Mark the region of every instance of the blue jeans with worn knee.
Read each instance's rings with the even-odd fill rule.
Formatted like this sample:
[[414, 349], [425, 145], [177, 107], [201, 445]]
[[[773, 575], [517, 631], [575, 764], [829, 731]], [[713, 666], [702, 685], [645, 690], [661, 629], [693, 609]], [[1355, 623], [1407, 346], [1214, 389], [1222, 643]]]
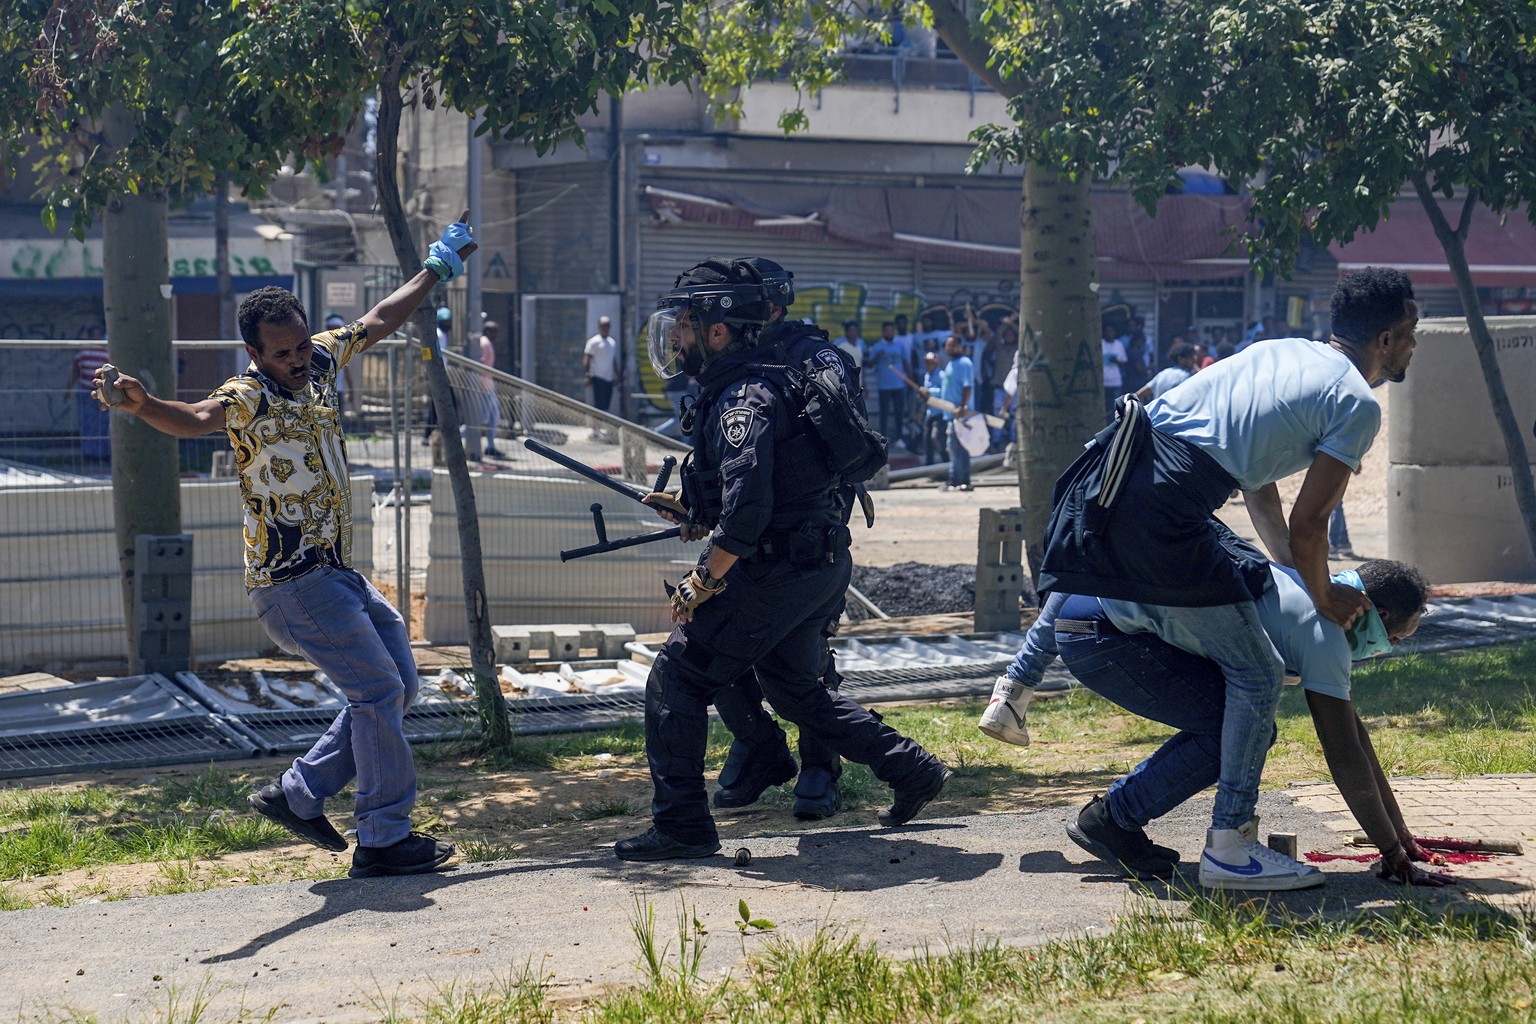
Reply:
[[419, 680], [402, 616], [369, 582], [356, 571], [323, 565], [296, 579], [251, 591], [250, 596], [264, 629], [278, 646], [317, 665], [349, 701], [323, 736], [284, 773], [281, 783], [290, 807], [302, 818], [323, 815], [325, 800], [357, 779], [356, 814], [359, 846], [384, 847], [408, 837], [417, 779], [411, 753], [403, 732], [403, 713], [416, 696]]
[[1090, 635], [1061, 633], [1056, 636], [1063, 663], [1085, 687], [1134, 714], [1180, 730], [1128, 774], [1111, 785], [1105, 799], [1113, 819], [1125, 829], [1141, 828], [1218, 781], [1225, 702], [1225, 681], [1215, 663], [1176, 648], [1151, 634]]
[[1212, 822], [1214, 829], [1234, 829], [1253, 817], [1262, 770], [1273, 735], [1274, 716], [1284, 675], [1283, 661], [1263, 629], [1253, 602], [1205, 607], [1181, 607], [1143, 604], [1138, 606], [1144, 621], [1157, 635], [1179, 649], [1209, 658], [1219, 667], [1226, 683], [1221, 742], [1220, 772]]

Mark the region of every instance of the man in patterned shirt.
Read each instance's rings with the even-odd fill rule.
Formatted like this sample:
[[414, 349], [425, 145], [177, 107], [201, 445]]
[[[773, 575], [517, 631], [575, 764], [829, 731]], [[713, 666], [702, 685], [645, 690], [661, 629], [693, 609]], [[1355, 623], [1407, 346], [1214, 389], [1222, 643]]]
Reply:
[[124, 373], [116, 382], [125, 395], [118, 408], [171, 435], [190, 437], [225, 430], [235, 453], [244, 508], [246, 585], [263, 627], [280, 648], [309, 660], [329, 676], [349, 700], [326, 733], [281, 776], [249, 798], [252, 808], [308, 843], [339, 852], [348, 845], [324, 815], [324, 802], [356, 778], [357, 847], [350, 873], [354, 878], [435, 871], [455, 853], [453, 845], [410, 829], [417, 781], [401, 718], [417, 692], [418, 676], [401, 615], [366, 579], [351, 568], [351, 494], [337, 392], [337, 376], [350, 360], [399, 328], [440, 283], [463, 271], [462, 258], [474, 250], [464, 213], [431, 247], [422, 271], [357, 321], [311, 336], [304, 309], [290, 292], [272, 286], [255, 291], [241, 304], [237, 321], [252, 364], [199, 403], [168, 401], [149, 395], [140, 381]]

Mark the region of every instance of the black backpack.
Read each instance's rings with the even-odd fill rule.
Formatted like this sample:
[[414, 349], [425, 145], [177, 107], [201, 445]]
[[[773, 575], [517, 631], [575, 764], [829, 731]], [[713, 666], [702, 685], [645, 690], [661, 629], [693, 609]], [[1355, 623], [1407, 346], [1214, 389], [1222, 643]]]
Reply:
[[801, 417], [821, 444], [829, 468], [843, 483], [860, 484], [872, 479], [887, 462], [888, 446], [886, 438], [870, 426], [863, 409], [854, 402], [836, 371], [829, 366], [812, 363], [801, 367], [774, 367], [782, 370], [789, 385], [787, 389], [801, 409]]

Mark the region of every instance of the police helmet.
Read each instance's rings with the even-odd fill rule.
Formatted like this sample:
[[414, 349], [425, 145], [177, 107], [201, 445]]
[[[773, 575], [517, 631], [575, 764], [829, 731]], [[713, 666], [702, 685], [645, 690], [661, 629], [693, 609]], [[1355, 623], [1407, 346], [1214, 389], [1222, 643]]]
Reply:
[[769, 302], [775, 306], [786, 309], [794, 304], [793, 273], [774, 261], [760, 257], [750, 257], [743, 260], [758, 271], [768, 293]]
[[[690, 319], [702, 335], [714, 323], [724, 323], [738, 329], [738, 344], [754, 344], [758, 331], [771, 317], [770, 301], [758, 272], [748, 261], [711, 257], [678, 277], [672, 290], [661, 296], [647, 326], [647, 346], [653, 367], [661, 378], [668, 379], [683, 372], [679, 352], [672, 342], [671, 333], [680, 320]], [[714, 355], [706, 352], [703, 358], [708, 362]]]

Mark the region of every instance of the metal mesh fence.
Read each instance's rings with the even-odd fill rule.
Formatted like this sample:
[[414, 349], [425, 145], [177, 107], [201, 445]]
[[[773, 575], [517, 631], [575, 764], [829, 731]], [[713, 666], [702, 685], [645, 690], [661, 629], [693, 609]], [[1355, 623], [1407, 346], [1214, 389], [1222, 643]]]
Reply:
[[[680, 444], [635, 424], [449, 352], [445, 358], [472, 470], [492, 621], [503, 625], [628, 621], [641, 630], [666, 628], [661, 580], [696, 554], [675, 540], [562, 564], [559, 552], [595, 542], [591, 505], [600, 502], [611, 538], [666, 528], [639, 504], [532, 453], [521, 444], [529, 436], [640, 490], [649, 490], [666, 455], [682, 456]], [[83, 385], [96, 365], [76, 356], [102, 345], [99, 341], [0, 340], [0, 675], [38, 669], [60, 672], [121, 669], [128, 649], [113, 527], [110, 450], [105, 442], [113, 414], [101, 413]], [[419, 348], [391, 338], [353, 360], [340, 382], [354, 493], [354, 564], [399, 606], [415, 639], [451, 644], [467, 639], [457, 516]], [[270, 650], [243, 591], [241, 505], [226, 438], [218, 434], [179, 442], [183, 530], [194, 536], [193, 666]], [[176, 342], [177, 398], [198, 402], [246, 363], [245, 351], [234, 342]]]

